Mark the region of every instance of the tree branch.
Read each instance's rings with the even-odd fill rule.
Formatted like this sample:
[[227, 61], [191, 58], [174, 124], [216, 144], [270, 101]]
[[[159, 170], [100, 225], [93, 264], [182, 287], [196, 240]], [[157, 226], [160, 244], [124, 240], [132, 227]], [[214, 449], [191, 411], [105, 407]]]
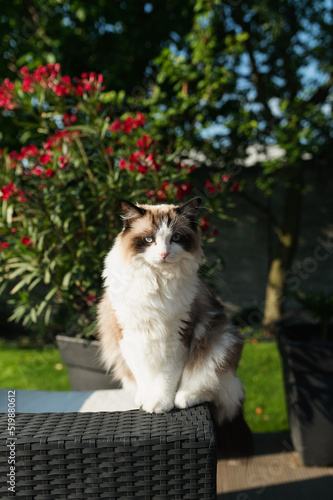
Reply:
[[331, 76], [328, 81], [328, 82], [323, 85], [319, 87], [315, 94], [309, 99], [308, 103], [314, 104], [318, 104], [324, 102], [328, 96], [330, 89], [333, 84], [333, 76]]
[[[263, 81], [261, 73], [259, 72], [254, 54], [254, 50], [251, 41], [250, 37], [244, 42], [249, 56], [252, 68], [253, 74], [253, 82], [255, 85], [258, 95], [259, 100], [263, 106], [270, 121], [275, 123], [276, 119], [272, 113], [267, 101], [265, 97], [266, 94], [265, 89], [265, 85]], [[238, 9], [234, 9], [234, 14], [235, 20], [241, 27], [243, 31], [250, 34], [251, 32], [251, 27], [243, 18], [242, 12]]]

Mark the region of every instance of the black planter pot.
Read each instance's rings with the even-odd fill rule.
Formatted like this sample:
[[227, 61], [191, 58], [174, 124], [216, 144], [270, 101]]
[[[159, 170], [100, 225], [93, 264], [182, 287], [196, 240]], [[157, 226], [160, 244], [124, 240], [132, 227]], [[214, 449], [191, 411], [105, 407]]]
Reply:
[[122, 386], [117, 382], [112, 380], [112, 376], [106, 372], [100, 361], [99, 354], [99, 341], [90, 341], [58, 335], [56, 339], [63, 363], [67, 366], [72, 390], [92, 390], [120, 388]]
[[316, 336], [316, 328], [319, 334], [320, 325], [300, 324], [286, 327], [281, 327], [278, 333], [278, 343], [283, 363], [284, 381], [292, 442], [304, 465], [309, 465], [325, 466], [333, 464], [333, 341], [322, 342], [317, 340], [313, 340]]

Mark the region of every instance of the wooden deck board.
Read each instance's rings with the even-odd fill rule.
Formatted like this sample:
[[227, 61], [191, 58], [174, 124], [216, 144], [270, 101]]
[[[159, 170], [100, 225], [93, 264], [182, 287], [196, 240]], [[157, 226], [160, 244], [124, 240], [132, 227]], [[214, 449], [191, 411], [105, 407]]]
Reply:
[[296, 452], [292, 450], [287, 434], [260, 435], [255, 436], [256, 450], [255, 456], [250, 459], [219, 460], [217, 470], [217, 486], [218, 500], [333, 500], [333, 467], [306, 467], [302, 465]]

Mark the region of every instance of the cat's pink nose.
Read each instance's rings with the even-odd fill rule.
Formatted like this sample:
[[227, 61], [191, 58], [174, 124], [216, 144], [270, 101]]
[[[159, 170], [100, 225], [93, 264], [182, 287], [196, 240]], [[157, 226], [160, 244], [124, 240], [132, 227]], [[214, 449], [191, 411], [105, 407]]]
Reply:
[[167, 253], [161, 253], [161, 255], [164, 261], [166, 258], [169, 254], [169, 252], [165, 252]]

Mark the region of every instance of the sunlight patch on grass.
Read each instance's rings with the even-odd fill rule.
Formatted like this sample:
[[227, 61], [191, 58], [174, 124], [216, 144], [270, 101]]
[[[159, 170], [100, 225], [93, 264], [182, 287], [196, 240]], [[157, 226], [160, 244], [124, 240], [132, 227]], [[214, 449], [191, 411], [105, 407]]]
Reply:
[[55, 346], [47, 346], [33, 347], [27, 346], [23, 347], [13, 343], [6, 343], [0, 340], [0, 389], [11, 389], [52, 390], [64, 391], [70, 390], [70, 386], [67, 369], [61, 362], [59, 351]]
[[241, 361], [239, 366], [238, 375], [243, 381], [245, 390], [246, 398], [244, 410], [245, 418], [253, 432], [271, 432], [289, 429], [283, 383], [281, 359], [278, 350], [276, 342], [258, 342], [252, 343], [248, 340], [245, 344]]

